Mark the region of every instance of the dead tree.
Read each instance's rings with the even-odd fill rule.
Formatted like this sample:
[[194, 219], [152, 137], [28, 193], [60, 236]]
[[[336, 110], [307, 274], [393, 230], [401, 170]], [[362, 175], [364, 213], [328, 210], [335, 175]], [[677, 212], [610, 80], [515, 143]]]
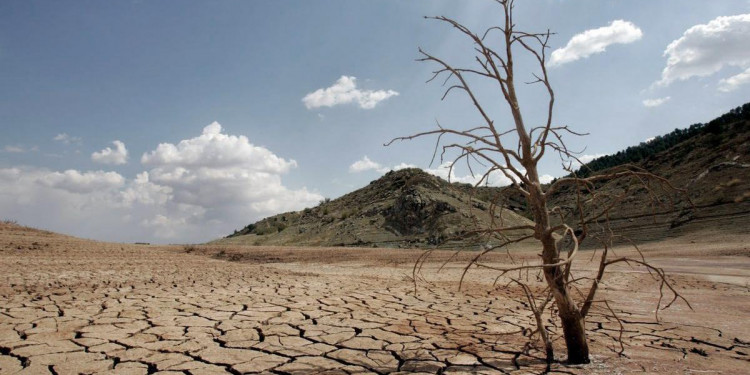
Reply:
[[[655, 194], [657, 190], [675, 190], [668, 181], [643, 170], [630, 166], [585, 178], [574, 176], [559, 179], [547, 187], [541, 183], [537, 166], [541, 159], [550, 152], [560, 156], [571, 172], [573, 162], [580, 162], [562, 141], [565, 135], [579, 135], [567, 127], [553, 124], [555, 97], [546, 68], [548, 43], [552, 34], [548, 31], [540, 33], [516, 31], [513, 16], [514, 0], [495, 0], [501, 8], [502, 23], [477, 34], [457, 21], [443, 16], [427, 18], [446, 23], [467, 37], [474, 47], [476, 66], [461, 68], [419, 49], [420, 60], [438, 65], [431, 79], [443, 78], [446, 89], [442, 99], [452, 92], [463, 92], [482, 119], [481, 125], [467, 129], [458, 129], [437, 125], [437, 129], [394, 139], [386, 144], [426, 136], [437, 136], [433, 161], [440, 150], [440, 160], [451, 154], [451, 171], [458, 162], [466, 162], [473, 174], [477, 164], [484, 169], [478, 176], [477, 186], [484, 184], [492, 174], [499, 173], [514, 182], [509, 188], [525, 197], [534, 224], [508, 227], [497, 221], [497, 211], [504, 207], [495, 201], [490, 212], [491, 224], [474, 232], [498, 239], [499, 243], [478, 253], [466, 267], [464, 273], [472, 266], [494, 269], [503, 277], [520, 286], [535, 317], [537, 328], [534, 333], [540, 335], [548, 363], [554, 360], [552, 345], [541, 319], [544, 309], [554, 304], [563, 332], [568, 364], [589, 363], [589, 349], [584, 320], [595, 304], [599, 304], [617, 318], [608, 301], [595, 298], [607, 266], [620, 263], [646, 267], [661, 284], [660, 293], [667, 289], [672, 296], [671, 304], [681, 296], [672, 286], [662, 270], [651, 265], [641, 257], [634, 258], [624, 257], [610, 258], [613, 239], [608, 220], [608, 212], [633, 192], [629, 188], [618, 194], [601, 193], [599, 188], [616, 180], [625, 179], [644, 187]], [[547, 119], [541, 125], [529, 126], [524, 121], [517, 93], [514, 56], [516, 52], [526, 53], [536, 61], [537, 71], [531, 84], [541, 85], [547, 100], [543, 109]], [[500, 268], [481, 263], [481, 256], [527, 238], [509, 239], [503, 234], [524, 229], [532, 231], [541, 248], [541, 259], [539, 263]], [[572, 265], [579, 252], [579, 245], [591, 233], [592, 239], [603, 244], [596, 276], [576, 278], [572, 274]], [[490, 115], [487, 98], [482, 99], [472, 85], [475, 79], [492, 81], [510, 112], [510, 118], [499, 122]], [[522, 279], [510, 277], [510, 272], [536, 270], [542, 273], [547, 287], [539, 297]], [[577, 198], [573, 207], [549, 207], [549, 198], [562, 188], [575, 190]], [[430, 253], [426, 252], [415, 265], [415, 271]], [[663, 306], [660, 297], [656, 314]], [[594, 233], [589, 229], [593, 226], [601, 227]]]

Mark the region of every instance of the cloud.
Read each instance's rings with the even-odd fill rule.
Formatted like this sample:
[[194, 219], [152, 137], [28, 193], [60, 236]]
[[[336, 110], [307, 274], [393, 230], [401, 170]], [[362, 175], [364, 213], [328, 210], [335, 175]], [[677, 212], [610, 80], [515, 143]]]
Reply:
[[173, 198], [173, 190], [171, 187], [158, 185], [153, 183], [149, 180], [149, 172], [144, 172], [137, 174], [135, 179], [130, 182], [127, 188], [122, 191], [120, 195], [121, 199], [120, 203], [125, 207], [131, 207], [135, 204], [162, 206]]
[[[456, 175], [456, 170], [450, 170], [450, 162], [446, 162], [435, 168], [428, 168], [423, 171], [439, 177], [447, 181], [452, 182], [464, 183], [474, 185], [479, 183], [484, 171], [480, 173], [468, 174], [461, 176]], [[492, 172], [486, 180], [482, 182], [482, 185], [495, 186], [505, 186], [509, 185], [513, 182], [499, 171]]]
[[94, 171], [82, 173], [76, 170], [67, 170], [63, 172], [52, 172], [45, 174], [39, 176], [36, 181], [41, 184], [49, 187], [61, 189], [72, 193], [85, 194], [97, 191], [116, 189], [124, 185], [125, 180], [122, 176], [115, 172]]
[[731, 77], [724, 79], [720, 80], [719, 85], [719, 91], [726, 92], [730, 92], [736, 90], [740, 86], [750, 83], [750, 68], [741, 73]]
[[[667, 64], [662, 73], [661, 78], [655, 85], [660, 86], [665, 86], [677, 81], [681, 81], [696, 77], [706, 77], [714, 74], [726, 67], [739, 67], [745, 69], [750, 68], [750, 13], [732, 16], [718, 17], [705, 24], [695, 25], [688, 29], [679, 39], [675, 40], [668, 45], [664, 53], [667, 58]], [[720, 82], [720, 91], [730, 91], [740, 84], [748, 83], [750, 73], [746, 70], [745, 72]]]
[[539, 176], [541, 184], [548, 184], [552, 182], [555, 178], [554, 176], [546, 174]]
[[350, 165], [349, 170], [350, 173], [358, 173], [372, 170], [377, 172], [381, 174], [384, 174], [392, 170], [395, 171], [408, 168], [418, 168], [414, 165], [405, 163], [401, 163], [395, 166], [391, 167], [384, 166], [379, 163], [373, 161], [369, 159], [369, 157], [365, 155], [363, 158], [357, 161]]
[[8, 153], [23, 153], [27, 151], [27, 150], [20, 146], [5, 145], [3, 149], [3, 152]]
[[161, 143], [155, 150], [142, 154], [141, 163], [151, 169], [141, 179], [143, 183], [154, 184], [160, 194], [169, 196], [169, 202], [179, 210], [173, 210], [173, 215], [162, 215], [178, 222], [184, 218], [187, 223], [195, 221], [218, 221], [227, 223], [223, 229], [224, 233], [240, 225], [244, 225], [268, 215], [291, 210], [296, 210], [315, 204], [324, 197], [305, 188], [290, 190], [281, 183], [281, 176], [297, 166], [296, 161], [283, 159], [265, 148], [251, 144], [247, 137], [223, 134], [220, 123], [214, 122], [204, 128], [200, 136], [181, 141], [177, 144]]
[[626, 44], [634, 42], [641, 39], [643, 34], [640, 28], [630, 22], [622, 20], [616, 20], [611, 22], [609, 26], [587, 30], [572, 37], [565, 47], [560, 48], [552, 52], [549, 66], [558, 66], [581, 59], [589, 57], [591, 55], [601, 53], [605, 51], [607, 47], [613, 44]]
[[409, 168], [417, 168], [417, 166], [412, 164], [404, 163], [402, 162], [389, 169], [395, 171], [396, 171]]
[[384, 167], [380, 164], [371, 160], [365, 155], [363, 158], [357, 161], [350, 165], [349, 170], [350, 173], [357, 173], [366, 171], [370, 170], [374, 170], [382, 174], [387, 173], [389, 169]]
[[57, 172], [39, 168], [16, 167], [12, 168], [0, 168], [0, 211], [23, 224], [89, 237], [100, 236], [108, 236], [101, 238], [115, 241], [124, 240], [122, 232], [134, 233], [121, 225], [122, 212], [113, 211], [114, 207], [111, 203], [117, 199], [118, 189], [124, 182], [124, 178], [113, 172], [83, 172], [72, 170]]
[[346, 104], [355, 102], [363, 109], [372, 109], [380, 102], [394, 96], [398, 96], [400, 94], [393, 90], [379, 90], [375, 91], [369, 90], [361, 90], [356, 88], [356, 78], [351, 76], [342, 76], [331, 86], [324, 89], [319, 89], [306, 95], [302, 100], [307, 109], [312, 109], [322, 107], [331, 107], [342, 104]]
[[[599, 153], [597, 154], [588, 154], [577, 156], [577, 160], [573, 159], [569, 160], [571, 168], [574, 170], [579, 168], [583, 165], [587, 164], [592, 161], [601, 157], [609, 155], [605, 153]], [[581, 163], [577, 162], [580, 161]]]
[[237, 136], [222, 134], [222, 127], [218, 122], [214, 122], [204, 128], [201, 135], [197, 137], [181, 141], [176, 145], [168, 143], [160, 143], [153, 152], [144, 153], [141, 159], [142, 164], [175, 171], [181, 168], [195, 170], [202, 168], [217, 170], [221, 169], [238, 168], [248, 171], [264, 172], [277, 174], [284, 173], [297, 166], [296, 161], [292, 160], [288, 161], [280, 158], [267, 149], [252, 145], [246, 136]]
[[128, 152], [126, 148], [124, 143], [118, 140], [111, 142], [115, 145], [115, 149], [108, 147], [100, 151], [92, 153], [91, 158], [96, 163], [117, 165], [126, 164], [128, 157]]
[[579, 157], [577, 158], [584, 164], [586, 164], [598, 158], [609, 155], [604, 153], [600, 153], [598, 154], [586, 154]]
[[153, 218], [149, 218], [141, 220], [140, 225], [147, 227], [152, 228], [156, 236], [162, 238], [175, 238], [179, 235], [181, 227], [188, 225], [188, 221], [186, 217], [171, 218], [161, 214], [156, 214]]
[[67, 145], [72, 144], [81, 144], [82, 140], [82, 138], [81, 137], [71, 136], [65, 133], [60, 133], [53, 138], [54, 141], [60, 142]]
[[236, 229], [267, 216], [286, 211], [297, 210], [317, 204], [324, 197], [305, 188], [291, 189], [282, 184], [281, 176], [297, 166], [295, 161], [282, 158], [265, 148], [252, 145], [247, 137], [225, 134], [217, 122], [205, 127], [200, 135], [180, 141], [176, 144], [163, 143], [141, 157], [145, 170], [128, 180], [116, 172], [67, 170], [62, 172], [38, 168], [0, 168], [0, 212], [14, 213], [14, 219], [22, 223], [81, 236], [113, 241], [188, 242], [201, 242], [225, 235]]
[[645, 107], [656, 107], [660, 106], [665, 103], [671, 99], [669, 96], [665, 97], [652, 99], [647, 99], [642, 102]]
[[[156, 192], [147, 193], [150, 197], [142, 196], [134, 198], [132, 190], [141, 188], [143, 181], [129, 181], [115, 172], [69, 170], [62, 172], [52, 171], [44, 168], [22, 167], [0, 168], [0, 211], [23, 224], [73, 235], [110, 241], [154, 241], [157, 237], [155, 228], [141, 225], [139, 221], [152, 217], [167, 208], [164, 200], [158, 203]], [[185, 235], [184, 228], [177, 238], [183, 238], [187, 241], [200, 239], [206, 235], [198, 231], [191, 236]], [[127, 198], [125, 193], [132, 195]]]

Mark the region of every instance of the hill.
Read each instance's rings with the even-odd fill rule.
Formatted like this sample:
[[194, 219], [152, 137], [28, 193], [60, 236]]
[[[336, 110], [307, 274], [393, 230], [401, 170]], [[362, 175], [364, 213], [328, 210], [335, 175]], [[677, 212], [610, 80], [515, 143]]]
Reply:
[[[15, 252], [29, 251], [48, 250], [50, 241], [61, 243], [78, 240], [77, 238], [53, 232], [20, 225], [14, 221], [8, 220], [0, 221], [0, 238], [9, 245], [4, 248], [0, 248], [0, 252], [6, 251]], [[7, 240], [11, 238], [14, 240]]]
[[[289, 212], [273, 216], [249, 225], [226, 238], [213, 242], [223, 244], [319, 246], [416, 247], [425, 247], [437, 245], [456, 248], [475, 248], [488, 242], [471, 233], [479, 225], [486, 225], [489, 221], [489, 202], [471, 196], [472, 190], [463, 185], [453, 184], [418, 169], [405, 169], [390, 172], [367, 186], [334, 200], [326, 200], [316, 207], [296, 212]], [[502, 220], [508, 225], [531, 223], [528, 219], [510, 210], [502, 210]], [[520, 236], [526, 233], [519, 232], [511, 234]]]
[[[684, 189], [684, 193], [661, 192], [655, 201], [647, 189], [640, 187], [631, 190], [629, 197], [614, 207], [610, 216], [610, 222], [616, 233], [622, 234], [637, 242], [652, 241], [672, 237], [710, 235], [728, 235], [747, 232], [750, 228], [750, 102], [729, 112], [705, 124], [695, 124], [686, 129], [679, 129], [651, 141], [593, 161], [580, 169], [580, 174], [587, 175], [603, 174], [627, 163], [642, 168], [666, 179], [676, 188]], [[576, 191], [572, 187], [554, 194], [550, 199], [550, 206], [574, 207]], [[616, 195], [633, 186], [624, 181], [605, 181], [597, 187], [604, 193]]]
[[[596, 159], [580, 168], [578, 174], [584, 177], [606, 172], [626, 164], [642, 168], [666, 179], [676, 188], [686, 192], [662, 191], [655, 200], [648, 190], [623, 180], [603, 182], [597, 185], [602, 193], [614, 196], [630, 188], [628, 197], [614, 206], [609, 215], [610, 223], [615, 232], [637, 242], [660, 240], [672, 237], [741, 233], [750, 230], [750, 102], [704, 124], [695, 124], [613, 154]], [[332, 201], [326, 200], [316, 207], [270, 217], [249, 225], [229, 236], [213, 242], [220, 244], [318, 246], [430, 247], [437, 245], [445, 247], [475, 248], [488, 242], [469, 234], [489, 221], [488, 206], [503, 195], [503, 219], [506, 225], [529, 223], [531, 216], [522, 197], [503, 188], [491, 187], [475, 188], [466, 184], [452, 184], [417, 169], [406, 169], [389, 173], [365, 187]], [[560, 190], [550, 196], [549, 207], [575, 208], [576, 192], [572, 187]]]

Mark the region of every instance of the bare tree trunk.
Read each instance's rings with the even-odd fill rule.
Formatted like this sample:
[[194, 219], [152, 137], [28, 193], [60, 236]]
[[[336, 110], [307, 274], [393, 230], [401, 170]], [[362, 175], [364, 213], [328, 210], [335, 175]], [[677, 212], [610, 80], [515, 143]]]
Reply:
[[[543, 268], [545, 279], [556, 302], [566, 344], [569, 364], [584, 364], [590, 362], [588, 344], [586, 336], [584, 318], [568, 291], [567, 281], [565, 275], [565, 266], [557, 265]], [[543, 246], [542, 258], [544, 264], [559, 264], [559, 258], [560, 250], [549, 226], [549, 217], [545, 199], [540, 189], [530, 188], [530, 200], [539, 216], [534, 218], [538, 225], [536, 229]], [[534, 168], [531, 178], [536, 177], [536, 169]]]
[[[554, 296], [558, 309], [558, 314], [560, 318], [566, 345], [568, 357], [568, 362], [572, 364], [584, 364], [590, 362], [589, 355], [589, 350], [586, 336], [584, 319], [580, 311], [573, 300], [568, 293], [568, 291], [564, 284], [563, 271], [561, 266], [555, 266], [553, 267], [545, 267], [544, 272], [545, 278]], [[545, 259], [544, 263], [554, 263], [556, 262]]]
[[[585, 364], [590, 362], [588, 345], [585, 330], [584, 320], [577, 308], [573, 305], [568, 304], [568, 311], [560, 307], [559, 312], [560, 317], [567, 349], [568, 358], [568, 362], [572, 364]], [[566, 294], [565, 298], [572, 304], [572, 301]]]

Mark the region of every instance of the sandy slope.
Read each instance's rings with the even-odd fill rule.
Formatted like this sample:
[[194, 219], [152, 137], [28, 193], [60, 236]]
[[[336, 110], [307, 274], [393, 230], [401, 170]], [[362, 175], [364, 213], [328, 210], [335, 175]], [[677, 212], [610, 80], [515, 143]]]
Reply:
[[[456, 283], [466, 256], [459, 257], [438, 274], [441, 259], [447, 259], [450, 253], [439, 253], [425, 268], [416, 296], [409, 275], [419, 250], [267, 248], [198, 248], [188, 253], [181, 247], [140, 246], [93, 242], [0, 224], [0, 366], [0, 374], [153, 373], [372, 373], [526, 373], [543, 371], [538, 352], [521, 353], [524, 331], [531, 321], [516, 290], [492, 288], [492, 271], [472, 270], [464, 291], [456, 291]], [[613, 307], [625, 323], [625, 356], [617, 356], [618, 323], [600, 310], [588, 322], [595, 362], [579, 368], [555, 364], [555, 370], [573, 373], [747, 373], [750, 355], [750, 288], [750, 254], [748, 237], [733, 237], [707, 243], [693, 243], [688, 239], [648, 245], [645, 250], [650, 259], [667, 270], [695, 308], [692, 313], [683, 303], [661, 313], [662, 324], [654, 324], [653, 309], [659, 292], [654, 281], [642, 270], [623, 267], [607, 276], [602, 296], [615, 301]], [[533, 249], [516, 249], [519, 258], [533, 259]], [[594, 266], [583, 253], [580, 275]], [[488, 261], [497, 266], [509, 260], [499, 254]], [[565, 357], [559, 339], [556, 354]]]

